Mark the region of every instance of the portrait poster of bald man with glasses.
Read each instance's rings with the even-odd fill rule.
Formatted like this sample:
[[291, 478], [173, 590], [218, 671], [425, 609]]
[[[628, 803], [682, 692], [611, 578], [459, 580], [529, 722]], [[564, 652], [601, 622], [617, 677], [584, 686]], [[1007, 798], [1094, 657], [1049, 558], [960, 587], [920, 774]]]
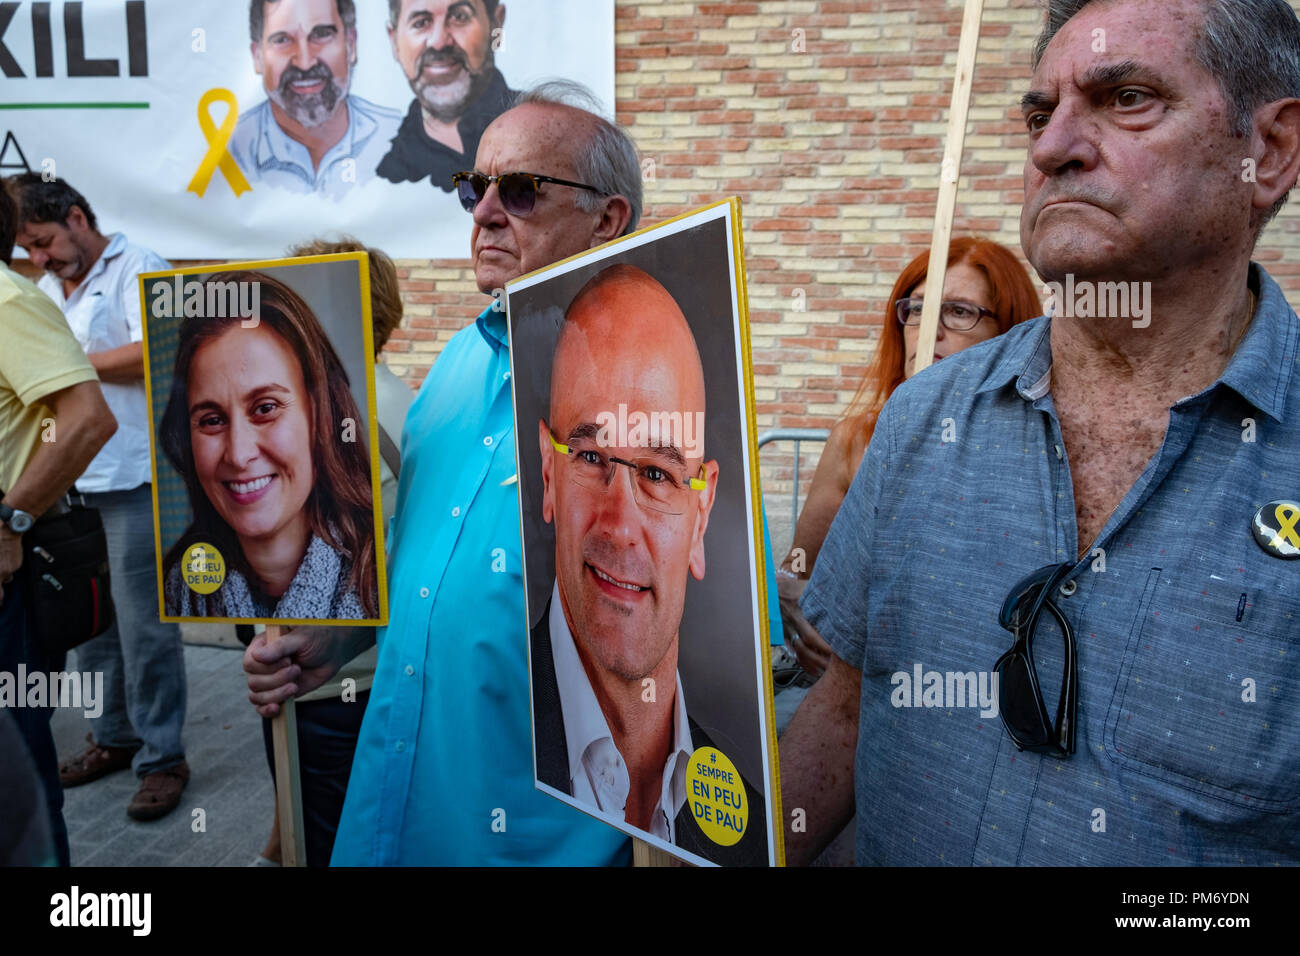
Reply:
[[775, 833], [771, 692], [755, 508], [759, 491], [737, 201], [719, 203], [507, 284], [527, 602], [536, 779], [539, 789], [687, 861], [707, 865], [770, 865], [781, 859]]

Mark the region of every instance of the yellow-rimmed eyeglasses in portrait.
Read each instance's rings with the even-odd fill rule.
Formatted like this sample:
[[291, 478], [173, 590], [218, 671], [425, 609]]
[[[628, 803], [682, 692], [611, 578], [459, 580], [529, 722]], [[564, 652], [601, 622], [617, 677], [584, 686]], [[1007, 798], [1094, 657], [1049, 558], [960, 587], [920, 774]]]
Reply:
[[618, 464], [631, 469], [634, 495], [639, 506], [662, 514], [681, 515], [687, 511], [690, 491], [700, 491], [708, 488], [702, 464], [697, 478], [684, 478], [685, 459], [675, 447], [669, 446], [650, 448], [645, 456], [634, 459], [625, 459], [609, 455], [594, 444], [584, 440], [571, 445], [559, 442], [553, 431], [548, 430], [552, 446], [560, 454], [568, 457], [570, 477], [580, 485], [600, 491], [608, 489]]

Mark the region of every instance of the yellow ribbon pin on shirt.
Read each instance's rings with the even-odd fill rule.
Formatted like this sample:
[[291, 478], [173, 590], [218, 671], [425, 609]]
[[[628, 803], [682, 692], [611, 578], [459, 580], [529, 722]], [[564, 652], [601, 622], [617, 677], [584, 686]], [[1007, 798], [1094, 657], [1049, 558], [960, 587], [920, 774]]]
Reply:
[[[227, 148], [237, 125], [237, 99], [231, 91], [221, 88], [212, 88], [204, 94], [198, 103], [198, 119], [201, 130], [209, 145], [208, 151], [187, 188], [203, 197], [216, 170], [220, 169], [237, 197], [252, 188]], [[227, 111], [219, 129], [214, 123], [210, 114], [211, 105], [219, 102], [227, 105]]]
[[1278, 549], [1284, 542], [1300, 550], [1300, 537], [1297, 533], [1297, 524], [1300, 520], [1300, 509], [1284, 502], [1275, 508], [1275, 517], [1280, 526], [1270, 544], [1271, 548]]

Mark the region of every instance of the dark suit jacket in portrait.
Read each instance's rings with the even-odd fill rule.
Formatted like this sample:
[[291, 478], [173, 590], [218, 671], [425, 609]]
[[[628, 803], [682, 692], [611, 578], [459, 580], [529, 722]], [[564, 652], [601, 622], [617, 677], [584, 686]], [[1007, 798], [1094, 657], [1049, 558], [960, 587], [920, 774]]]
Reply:
[[[550, 606], [549, 601], [537, 625], [531, 631], [531, 642], [534, 721], [538, 780], [572, 797], [571, 777], [563, 715], [554, 664], [549, 627]], [[765, 804], [762, 795], [742, 776], [748, 807], [746, 831], [740, 840], [732, 846], [723, 846], [713, 842], [701, 829], [694, 819], [689, 796], [674, 821], [675, 846], [723, 866], [766, 866], [768, 862]], [[703, 729], [687, 715], [694, 749], [714, 745]]]

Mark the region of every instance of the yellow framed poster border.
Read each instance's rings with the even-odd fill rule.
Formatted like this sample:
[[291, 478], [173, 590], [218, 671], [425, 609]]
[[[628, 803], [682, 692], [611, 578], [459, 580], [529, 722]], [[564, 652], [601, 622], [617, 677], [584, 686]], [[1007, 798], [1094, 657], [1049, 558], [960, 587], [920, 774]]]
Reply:
[[[748, 452], [753, 554], [756, 558], [757, 604], [759, 628], [766, 635], [769, 600], [764, 549], [761, 473], [758, 456], [755, 396], [741, 209], [739, 197], [728, 197], [687, 211], [507, 281], [505, 291], [527, 284], [572, 262], [589, 257], [596, 251], [606, 252], [632, 240], [661, 230], [665, 227], [722, 207], [727, 207], [732, 244], [733, 274], [743, 365], [743, 381]], [[771, 783], [772, 833], [775, 866], [785, 866], [784, 828], [775, 714], [775, 692], [771, 669], [771, 643], [770, 638], [760, 641], [763, 675], [767, 752]], [[511, 368], [512, 408], [517, 397], [513, 394], [516, 380], [511, 342]], [[527, 605], [525, 600], [524, 625], [525, 644], [529, 645]], [[533, 736], [534, 776], [536, 781], [536, 740]], [[516, 441], [516, 475], [520, 469], [519, 448]], [[508, 311], [509, 299], [506, 295], [507, 329], [512, 333]], [[553, 789], [542, 785], [538, 789], [555, 796]], [[524, 532], [521, 506], [520, 519], [521, 541]], [[532, 688], [530, 679], [530, 715], [532, 711]], [[531, 650], [528, 646], [528, 659], [531, 673]]]
[[[213, 263], [142, 273], [138, 277], [142, 319], [141, 324], [144, 353], [144, 381], [148, 411], [151, 466], [151, 482], [159, 617], [161, 621], [175, 623], [263, 624], [283, 627], [307, 625], [332, 626], [382, 626], [388, 623], [387, 581], [378, 443], [378, 420], [374, 376], [373, 317], [371, 311], [369, 256], [364, 251], [264, 260]], [[378, 617], [359, 619], [249, 618], [166, 615], [162, 562], [161, 529], [158, 477], [158, 439], [155, 430], [155, 410], [150, 357], [147, 283], [180, 276], [203, 275], [226, 271], [249, 271], [345, 261], [355, 262], [358, 268], [367, 402], [371, 483], [374, 490], [372, 509], [376, 539], [376, 566], [379, 606]]]

